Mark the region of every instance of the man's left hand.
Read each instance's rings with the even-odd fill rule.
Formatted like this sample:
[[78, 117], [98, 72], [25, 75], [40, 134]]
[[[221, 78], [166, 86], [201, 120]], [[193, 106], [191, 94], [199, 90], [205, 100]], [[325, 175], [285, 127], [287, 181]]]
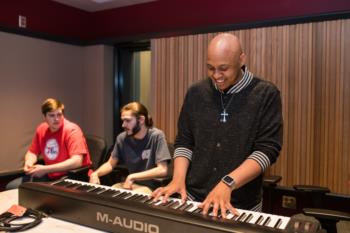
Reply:
[[48, 173], [48, 172], [45, 165], [35, 164], [29, 172], [27, 172], [27, 174], [32, 176], [34, 177], [38, 177], [38, 178], [42, 177]]
[[123, 188], [126, 189], [132, 190], [132, 187], [133, 181], [130, 176], [130, 174], [126, 179], [124, 183], [123, 184]]
[[230, 187], [229, 187], [225, 184], [221, 182], [219, 182], [212, 190], [208, 195], [204, 201], [198, 206], [203, 209], [202, 214], [207, 215], [210, 208], [211, 207], [213, 207], [212, 212], [212, 216], [217, 217], [220, 209], [221, 213], [221, 214], [224, 219], [227, 215], [227, 211], [229, 211], [233, 214], [235, 215], [239, 215], [238, 211], [232, 206], [230, 202], [231, 198], [231, 193], [232, 191]]

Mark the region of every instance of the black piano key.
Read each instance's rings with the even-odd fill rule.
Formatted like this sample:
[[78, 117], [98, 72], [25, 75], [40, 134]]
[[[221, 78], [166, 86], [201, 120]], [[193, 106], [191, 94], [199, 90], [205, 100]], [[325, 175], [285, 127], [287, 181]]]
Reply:
[[90, 191], [87, 192], [91, 193], [96, 193], [97, 194], [105, 190], [105, 188], [97, 187], [99, 188], [96, 188]]
[[191, 203], [187, 205], [180, 209], [186, 211], [187, 211], [193, 207], [194, 205]]
[[145, 196], [146, 195], [139, 194], [138, 193], [137, 198], [133, 199], [133, 200], [138, 202], [144, 198]]
[[154, 199], [153, 197], [148, 197], [150, 198], [146, 199], [147, 200], [142, 203], [149, 204], [153, 204], [151, 203], [155, 200]]
[[78, 187], [77, 186], [76, 190], [85, 191], [86, 191], [92, 188], [91, 186], [86, 185], [82, 185]]
[[156, 200], [158, 201], [154, 201], [149, 204], [151, 205], [158, 205], [162, 203], [162, 200]]
[[112, 196], [113, 198], [118, 197], [118, 196], [123, 194], [124, 193], [118, 190], [115, 190], [115, 194]]
[[64, 187], [68, 188], [73, 189], [74, 189], [80, 186], [80, 184], [76, 183], [72, 183], [70, 184]]
[[128, 193], [127, 195], [123, 197], [123, 199], [128, 200], [130, 200], [128, 199], [134, 195], [132, 193]]
[[243, 221], [245, 219], [246, 215], [246, 213], [244, 212], [238, 217], [237, 221]]
[[133, 201], [140, 197], [140, 194], [133, 194], [132, 196], [128, 198], [129, 202], [131, 199]]
[[177, 209], [181, 210], [181, 208], [185, 208], [183, 207], [187, 205], [186, 202], [180, 203], [182, 202], [178, 202], [179, 204], [172, 207], [173, 209]]
[[271, 220], [271, 218], [269, 217], [267, 217], [262, 225], [265, 226], [267, 226]]
[[74, 189], [76, 189], [80, 187], [82, 185], [78, 183], [74, 183], [76, 184], [69, 186], [69, 188]]
[[168, 208], [172, 208], [178, 206], [176, 205], [181, 204], [177, 201], [173, 201], [170, 205], [167, 205]]
[[145, 203], [150, 199], [153, 197], [145, 195], [144, 194], [143, 198], [139, 199], [139, 202], [144, 203]]
[[98, 195], [103, 193], [104, 192], [105, 192], [109, 189], [104, 188], [100, 191], [96, 192], [97, 195], [98, 193]]
[[66, 186], [73, 183], [69, 182], [63, 180], [57, 183], [55, 183], [52, 185], [59, 186]]
[[136, 201], [142, 203], [143, 203], [149, 199], [151, 197], [147, 195], [141, 195], [140, 197], [135, 200]]
[[113, 197], [118, 198], [123, 198], [129, 194], [128, 192], [120, 192], [122, 193], [115, 196]]
[[[218, 213], [218, 217], [221, 218], [222, 218], [221, 208], [220, 210], [219, 208]], [[230, 210], [226, 210], [226, 216], [231, 213]]]
[[261, 215], [260, 215], [257, 220], [256, 220], [254, 224], [261, 225], [259, 224], [263, 221], [264, 217]]
[[116, 195], [120, 193], [119, 191], [111, 190], [113, 189], [109, 189], [104, 192], [97, 194], [104, 197], [114, 197], [114, 195]]
[[134, 194], [132, 198], [129, 198], [129, 200], [135, 201], [139, 201], [142, 197], [143, 199], [143, 195], [141, 194], [135, 194], [135, 196]]
[[87, 187], [91, 187], [85, 191], [87, 192], [90, 192], [98, 188], [98, 187], [93, 186], [89, 186]]
[[244, 222], [249, 223], [250, 223], [251, 219], [253, 218], [253, 214], [250, 213], [244, 221]]
[[[222, 217], [222, 213], [220, 208], [218, 211], [218, 217], [221, 218]], [[228, 208], [226, 211], [226, 219], [228, 215], [232, 213], [231, 212]], [[235, 216], [234, 214], [233, 217], [232, 216], [231, 221]]]
[[170, 201], [163, 203], [160, 204], [160, 206], [167, 206], [173, 203], [174, 201], [175, 200], [170, 200]]
[[137, 201], [141, 203], [143, 203], [149, 199], [151, 197], [146, 195], [141, 195], [141, 196]]
[[193, 209], [192, 213], [198, 214], [202, 212], [203, 209], [202, 208], [198, 208], [194, 210]]
[[174, 200], [172, 200], [168, 202], [166, 206], [165, 204], [166, 207], [170, 208], [175, 205], [178, 204], [178, 201]]
[[275, 228], [279, 228], [282, 223], [282, 219], [280, 217], [275, 224], [274, 227]]

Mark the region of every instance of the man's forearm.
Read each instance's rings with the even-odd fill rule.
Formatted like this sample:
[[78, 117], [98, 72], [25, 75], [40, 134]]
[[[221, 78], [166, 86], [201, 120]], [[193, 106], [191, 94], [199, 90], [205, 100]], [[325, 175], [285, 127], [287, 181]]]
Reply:
[[130, 174], [129, 177], [132, 181], [139, 180], [145, 180], [159, 177], [163, 177], [167, 175], [167, 163], [165, 162], [160, 163], [162, 164], [157, 165], [157, 167], [144, 171], [136, 173]]
[[235, 179], [236, 184], [236, 188], [238, 188], [244, 185], [252, 180], [261, 174], [262, 170], [260, 166], [256, 161], [251, 159], [247, 159], [237, 168], [229, 174], [229, 175]]
[[182, 182], [180, 183], [185, 183], [186, 176], [187, 172], [190, 162], [186, 157], [179, 156], [174, 159], [174, 166], [173, 177], [173, 181]]
[[36, 155], [33, 153], [29, 151], [27, 151], [27, 153], [25, 155], [25, 165], [31, 165], [31, 166], [35, 164], [37, 161], [37, 155]]
[[57, 172], [68, 171], [73, 169], [78, 168], [82, 166], [83, 156], [81, 155], [73, 155], [68, 159], [66, 160], [55, 164], [47, 165], [44, 167], [47, 169], [48, 173]]
[[109, 174], [113, 169], [113, 167], [108, 161], [106, 162], [102, 165], [95, 171], [91, 174], [93, 175], [97, 175], [99, 177]]

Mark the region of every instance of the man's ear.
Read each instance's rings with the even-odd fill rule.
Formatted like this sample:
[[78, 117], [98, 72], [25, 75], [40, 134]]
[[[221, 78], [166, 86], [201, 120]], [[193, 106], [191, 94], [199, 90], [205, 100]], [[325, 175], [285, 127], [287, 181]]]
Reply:
[[246, 55], [243, 51], [240, 55], [240, 67], [244, 66], [246, 62]]
[[142, 126], [143, 125], [145, 124], [145, 116], [141, 115], [138, 119], [138, 120]]

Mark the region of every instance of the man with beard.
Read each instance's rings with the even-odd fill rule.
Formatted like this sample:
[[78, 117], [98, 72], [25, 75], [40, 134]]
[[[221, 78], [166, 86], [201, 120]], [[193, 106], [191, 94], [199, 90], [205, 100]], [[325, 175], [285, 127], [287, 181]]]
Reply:
[[122, 126], [125, 131], [118, 135], [112, 152], [108, 161], [103, 164], [95, 171], [90, 176], [90, 183], [100, 184], [100, 177], [110, 173], [119, 162], [123, 162], [128, 168], [129, 174], [124, 183], [118, 183], [112, 186], [118, 188], [131, 189], [140, 192], [151, 194], [152, 190], [155, 186], [150, 179], [158, 177], [163, 177], [167, 175], [168, 163], [171, 159], [164, 133], [160, 130], [154, 127], [152, 119], [148, 114], [148, 111], [145, 106], [137, 102], [133, 102], [124, 106], [121, 110], [121, 114]]

